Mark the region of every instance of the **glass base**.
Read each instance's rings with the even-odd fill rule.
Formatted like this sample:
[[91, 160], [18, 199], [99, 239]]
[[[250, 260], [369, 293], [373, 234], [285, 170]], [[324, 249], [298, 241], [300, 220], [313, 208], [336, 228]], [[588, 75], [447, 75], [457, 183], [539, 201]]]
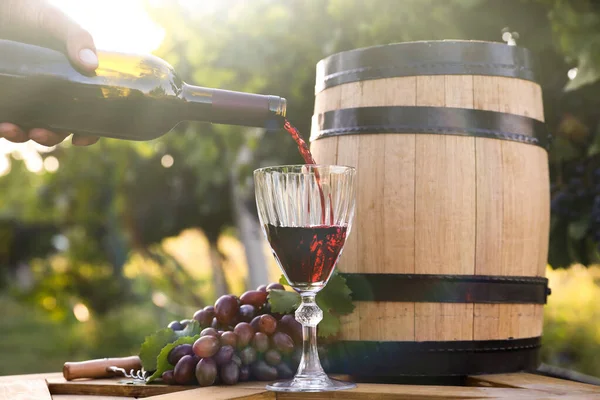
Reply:
[[324, 375], [315, 377], [296, 377], [291, 380], [275, 382], [266, 386], [266, 390], [285, 392], [315, 392], [345, 390], [356, 388], [356, 383], [341, 381], [329, 378], [325, 373]]

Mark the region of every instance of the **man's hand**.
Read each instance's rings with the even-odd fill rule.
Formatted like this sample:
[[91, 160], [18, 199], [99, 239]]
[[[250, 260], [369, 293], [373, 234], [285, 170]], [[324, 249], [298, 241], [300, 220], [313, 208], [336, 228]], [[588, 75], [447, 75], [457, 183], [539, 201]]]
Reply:
[[[0, 0], [0, 38], [52, 48], [64, 52], [68, 57], [72, 64], [83, 73], [93, 72], [98, 66], [95, 44], [90, 34], [58, 9], [50, 4], [45, 0]], [[53, 146], [63, 141], [70, 134], [66, 132], [54, 132], [40, 128], [34, 128], [27, 132], [8, 121], [0, 121], [0, 136], [18, 144], [31, 139], [42, 145]], [[97, 142], [99, 138], [73, 135], [72, 144], [79, 146], [86, 146]]]

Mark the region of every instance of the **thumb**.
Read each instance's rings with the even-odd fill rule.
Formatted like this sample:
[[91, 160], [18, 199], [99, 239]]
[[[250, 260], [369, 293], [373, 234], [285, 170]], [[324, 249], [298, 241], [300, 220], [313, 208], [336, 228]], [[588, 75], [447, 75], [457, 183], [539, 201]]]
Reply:
[[93, 72], [98, 66], [98, 60], [93, 39], [91, 35], [63, 12], [46, 0], [0, 0], [0, 37], [11, 40], [15, 40], [56, 49], [65, 53], [76, 68], [86, 72]]
[[38, 11], [42, 14], [38, 20], [41, 21], [39, 29], [41, 33], [47, 33], [63, 44], [63, 48], [70, 61], [77, 67], [87, 72], [93, 72], [98, 66], [98, 59], [95, 46], [94, 41], [90, 33], [71, 19], [64, 13], [54, 6], [47, 3]]
[[76, 25], [68, 31], [66, 42], [66, 49], [67, 55], [71, 61], [74, 64], [85, 71], [92, 72], [97, 68], [99, 63], [94, 42], [92, 36], [85, 30]]

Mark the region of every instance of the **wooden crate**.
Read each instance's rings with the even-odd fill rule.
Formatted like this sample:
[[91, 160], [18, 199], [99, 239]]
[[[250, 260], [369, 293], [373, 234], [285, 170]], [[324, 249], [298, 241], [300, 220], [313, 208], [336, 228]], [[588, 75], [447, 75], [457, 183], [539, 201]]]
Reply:
[[314, 400], [329, 399], [341, 399], [358, 400], [367, 399], [384, 400], [401, 399], [424, 400], [457, 399], [563, 399], [600, 400], [600, 386], [579, 383], [532, 374], [520, 373], [474, 376], [469, 376], [466, 380], [466, 386], [436, 386], [381, 384], [359, 384], [357, 388], [349, 391], [317, 393], [277, 393], [266, 391], [264, 382], [253, 382], [243, 383], [233, 386], [217, 386], [204, 388], [157, 385], [135, 385], [119, 383], [123, 378], [87, 380], [66, 382], [60, 373], [50, 374], [7, 376], [0, 377], [0, 400], [123, 400], [134, 398], [143, 398], [155, 400], [215, 400], [238, 399], [253, 400], [280, 399], [285, 400], [308, 399]]

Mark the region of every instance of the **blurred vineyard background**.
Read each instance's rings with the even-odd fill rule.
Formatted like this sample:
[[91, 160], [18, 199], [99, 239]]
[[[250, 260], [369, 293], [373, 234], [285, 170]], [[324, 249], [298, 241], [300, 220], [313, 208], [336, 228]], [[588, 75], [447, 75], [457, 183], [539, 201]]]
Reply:
[[[106, 140], [88, 148], [72, 149], [68, 143], [50, 149], [0, 142], [0, 375], [61, 370], [64, 361], [135, 354], [144, 336], [174, 319], [190, 318], [192, 312], [226, 292], [240, 293], [245, 289], [278, 277], [277, 269], [256, 226], [251, 171], [261, 165], [302, 162], [289, 136], [235, 127], [183, 123], [171, 134], [150, 143], [130, 143]], [[594, 1], [538, 0], [252, 0], [161, 0], [81, 1], [57, 0], [56, 4], [96, 22], [92, 30], [100, 47], [112, 37], [121, 51], [150, 51], [172, 63], [185, 81], [202, 86], [280, 95], [289, 99], [289, 115], [302, 132], [309, 132], [313, 104], [315, 62], [337, 51], [392, 42], [435, 39], [469, 39], [501, 41], [502, 31], [518, 32], [517, 44], [533, 50], [538, 63], [548, 126], [554, 138], [550, 156], [552, 188], [552, 227], [548, 273], [553, 292], [545, 311], [543, 358], [548, 363], [600, 377], [600, 266], [600, 172], [600, 4]]]

